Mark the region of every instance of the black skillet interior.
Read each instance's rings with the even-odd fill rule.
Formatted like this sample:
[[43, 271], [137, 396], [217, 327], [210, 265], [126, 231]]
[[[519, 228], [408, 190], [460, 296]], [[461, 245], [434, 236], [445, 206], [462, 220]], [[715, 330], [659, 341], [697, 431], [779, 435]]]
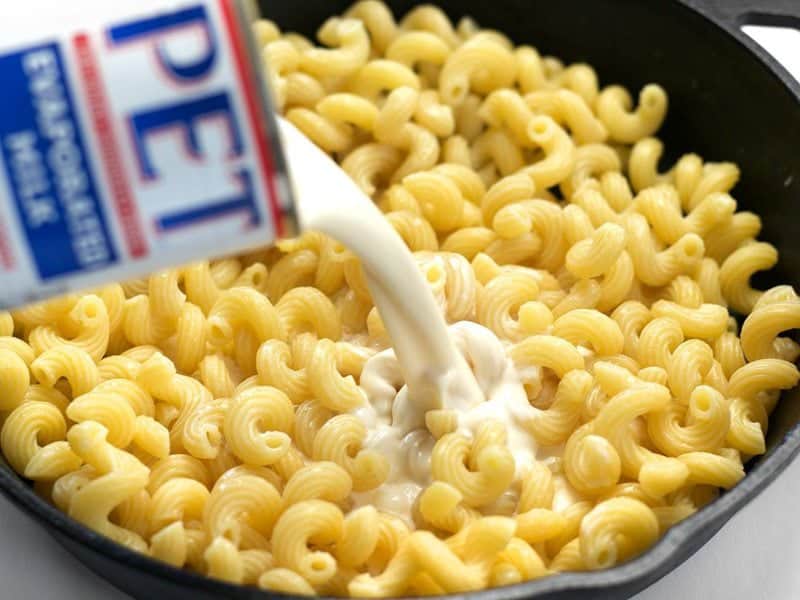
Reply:
[[[734, 194], [742, 207], [757, 211], [765, 222], [762, 236], [779, 247], [782, 262], [769, 279], [800, 286], [800, 223], [792, 219], [793, 204], [800, 195], [800, 105], [800, 86], [735, 28], [747, 22], [800, 27], [800, 3], [796, 0], [558, 0], [497, 0], [487, 1], [437, 0], [453, 19], [469, 14], [483, 25], [506, 32], [515, 42], [534, 44], [543, 54], [553, 54], [568, 62], [583, 61], [595, 66], [603, 83], [620, 82], [635, 91], [648, 82], [660, 82], [670, 94], [670, 114], [661, 135], [667, 147], [664, 166], [685, 151], [695, 151], [708, 160], [731, 160], [739, 163], [744, 175]], [[529, 598], [566, 600], [627, 598], [655, 581], [692, 555], [739, 509], [775, 478], [800, 448], [800, 394], [794, 392], [781, 403], [772, 418], [767, 454], [752, 465], [749, 475], [739, 486], [687, 521], [673, 528], [653, 550], [622, 567], [594, 574], [571, 574], [473, 595], [474, 599]], [[213, 581], [138, 556], [81, 526], [41, 500], [3, 463], [0, 469], [0, 491], [49, 529], [66, 547], [93, 570], [136, 598], [203, 600], [223, 598], [260, 599], [279, 596]], [[344, 10], [350, 0], [261, 1], [261, 9], [285, 30], [295, 30], [311, 36], [326, 17]], [[415, 1], [389, 1], [396, 15], [405, 13]]]

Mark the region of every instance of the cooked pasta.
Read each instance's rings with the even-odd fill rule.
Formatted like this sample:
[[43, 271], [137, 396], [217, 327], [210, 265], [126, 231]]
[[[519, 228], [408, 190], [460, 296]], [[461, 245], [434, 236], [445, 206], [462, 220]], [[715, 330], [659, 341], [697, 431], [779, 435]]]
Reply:
[[[319, 46], [264, 19], [253, 25], [277, 108], [370, 196], [410, 251], [486, 401], [444, 406], [432, 399], [425, 414], [407, 415], [411, 392], [374, 294], [367, 267], [340, 243], [314, 230], [244, 256], [197, 263], [0, 314], [0, 448], [9, 464], [73, 518], [137, 552], [229, 582], [298, 595], [400, 596], [457, 593], [524, 582], [561, 572], [604, 569], [637, 557], [674, 525], [743, 479], [747, 459], [765, 452], [767, 427], [779, 392], [798, 385], [800, 346], [785, 333], [800, 326], [800, 299], [789, 285], [760, 290], [750, 279], [778, 263], [777, 248], [759, 240], [760, 218], [737, 208], [738, 167], [688, 154], [661, 171], [664, 144], [655, 137], [667, 114], [668, 94], [657, 84], [644, 85], [637, 100], [619, 84], [602, 87], [589, 64], [566, 65], [465, 18], [454, 24], [441, 9], [423, 4], [398, 20], [380, 0], [362, 0], [318, 29]], [[399, 420], [415, 422], [404, 437], [392, 436]]]

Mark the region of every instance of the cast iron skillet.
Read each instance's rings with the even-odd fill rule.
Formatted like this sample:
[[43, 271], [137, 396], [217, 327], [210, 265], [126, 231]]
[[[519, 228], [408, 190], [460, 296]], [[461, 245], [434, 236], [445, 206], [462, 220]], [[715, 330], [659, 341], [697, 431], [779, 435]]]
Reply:
[[[758, 212], [764, 221], [763, 237], [779, 247], [781, 263], [771, 280], [800, 285], [800, 218], [792, 218], [794, 203], [800, 199], [800, 86], [774, 60], [739, 30], [744, 23], [800, 27], [800, 0], [437, 0], [454, 19], [469, 13], [483, 25], [504, 31], [518, 43], [529, 43], [568, 62], [585, 61], [596, 67], [602, 83], [621, 82], [635, 91], [648, 82], [659, 82], [670, 92], [669, 118], [661, 134], [668, 150], [668, 161], [686, 151], [695, 151], [708, 160], [733, 160], [742, 167], [743, 177], [734, 194], [741, 206]], [[670, 530], [656, 546], [636, 560], [604, 572], [562, 575], [511, 587], [474, 593], [474, 600], [525, 598], [569, 600], [626, 598], [647, 587], [690, 557], [738, 511], [774, 480], [800, 450], [800, 393], [792, 392], [781, 402], [771, 419], [767, 454], [750, 465], [749, 474], [739, 485], [706, 508]], [[56, 539], [93, 570], [136, 598], [203, 600], [223, 598], [258, 599], [277, 597], [254, 589], [228, 585], [170, 567], [134, 553], [85, 528], [37, 497], [28, 485], [3, 464], [0, 468], [0, 491], [50, 531]], [[352, 0], [262, 0], [262, 10], [283, 27], [311, 35], [324, 18], [345, 9]], [[412, 0], [389, 1], [397, 15], [417, 4]]]

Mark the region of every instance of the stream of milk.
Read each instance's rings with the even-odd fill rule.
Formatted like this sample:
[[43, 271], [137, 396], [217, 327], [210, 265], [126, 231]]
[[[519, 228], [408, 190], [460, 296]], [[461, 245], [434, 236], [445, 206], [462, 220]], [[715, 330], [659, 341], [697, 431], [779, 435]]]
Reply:
[[372, 491], [353, 494], [356, 505], [370, 504], [410, 521], [412, 504], [421, 490], [430, 482], [430, 455], [435, 441], [425, 426], [425, 414], [432, 409], [451, 409], [459, 414], [458, 430], [469, 437], [480, 423], [492, 418], [506, 425], [509, 446], [514, 457], [518, 476], [536, 459], [536, 444], [524, 425], [536, 409], [531, 406], [519, 375], [507, 356], [502, 342], [488, 328], [467, 321], [448, 326], [411, 252], [380, 211], [339, 166], [287, 121], [279, 119], [284, 151], [294, 183], [296, 204], [303, 230], [318, 230], [340, 241], [360, 258], [371, 294], [393, 344], [367, 361], [359, 381], [370, 403], [353, 411], [363, 420], [369, 431], [365, 446], [381, 452], [390, 460], [391, 470], [388, 481]]

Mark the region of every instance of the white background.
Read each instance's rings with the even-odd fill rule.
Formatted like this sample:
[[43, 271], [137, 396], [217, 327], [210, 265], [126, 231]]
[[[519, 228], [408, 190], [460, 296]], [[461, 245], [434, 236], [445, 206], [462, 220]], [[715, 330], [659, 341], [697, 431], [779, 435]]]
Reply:
[[[792, 600], [800, 598], [800, 515], [797, 510], [800, 493], [800, 460], [798, 460], [766, 491], [730, 521], [717, 536], [686, 563], [649, 589], [636, 596], [634, 600]], [[0, 598], [7, 600], [79, 600], [99, 598], [110, 600], [129, 600], [129, 596], [121, 593], [93, 574], [53, 541], [45, 532], [0, 496]], [[800, 80], [800, 31], [748, 28], [749, 32], [782, 61], [795, 76]]]

